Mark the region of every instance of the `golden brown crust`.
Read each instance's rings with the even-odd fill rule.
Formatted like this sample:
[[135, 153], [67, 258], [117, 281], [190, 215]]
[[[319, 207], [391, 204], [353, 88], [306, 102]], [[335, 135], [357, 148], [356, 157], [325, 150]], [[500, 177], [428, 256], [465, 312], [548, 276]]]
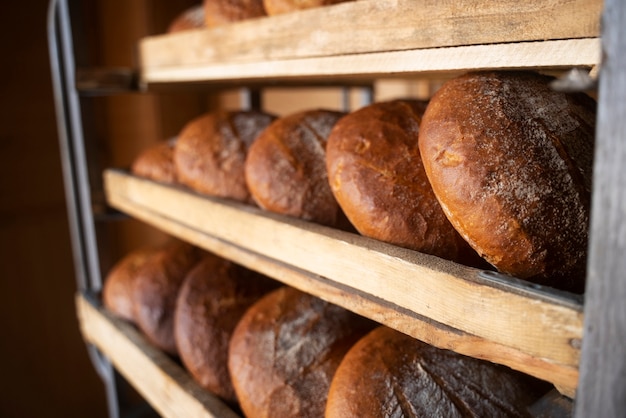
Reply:
[[469, 248], [447, 219], [435, 197], [424, 171], [418, 147], [418, 134], [422, 116], [427, 103], [411, 100], [397, 100], [373, 104], [347, 115], [336, 124], [328, 139], [327, 152], [327, 168], [331, 189], [347, 217], [361, 234], [400, 246], [449, 259], [464, 262], [472, 256]]
[[229, 369], [240, 404], [247, 417], [318, 417], [323, 416], [328, 388], [335, 370], [344, 354], [355, 341], [373, 326], [370, 322], [343, 309], [292, 288], [284, 287], [265, 296], [249, 309], [238, 324], [232, 336], [229, 352]]
[[199, 260], [201, 252], [198, 248], [183, 242], [174, 241], [158, 252], [138, 272], [134, 282], [132, 292], [136, 324], [149, 340], [157, 347], [171, 354], [177, 354], [173, 329], [173, 320], [177, 295], [181, 285], [186, 275]]
[[189, 8], [180, 13], [170, 24], [167, 30], [167, 33], [175, 33], [195, 29], [200, 29], [205, 27], [205, 17], [204, 6], [201, 4]]
[[135, 322], [135, 317], [132, 293], [133, 285], [138, 273], [145, 264], [150, 262], [151, 257], [158, 251], [154, 248], [142, 248], [133, 251], [122, 258], [111, 268], [104, 282], [102, 294], [103, 306], [113, 314], [133, 323]]
[[487, 417], [531, 417], [526, 408], [546, 390], [545, 385], [512, 370], [487, 362], [430, 346], [406, 335], [386, 327], [379, 327], [358, 341], [344, 357], [334, 376], [329, 393], [325, 418], [419, 417], [452, 417], [456, 416]]
[[138, 176], [168, 184], [173, 184], [177, 182], [176, 171], [173, 160], [173, 156], [175, 140], [169, 140], [149, 147], [142, 152], [136, 157], [131, 166], [131, 172]]
[[271, 16], [280, 14], [293, 12], [306, 9], [326, 6], [354, 0], [262, 0], [267, 14]]
[[340, 209], [329, 187], [325, 161], [325, 152], [327, 136], [335, 124], [344, 113], [325, 110], [310, 110], [279, 118], [261, 133], [250, 149], [246, 161], [245, 173], [247, 185], [254, 200], [260, 207], [270, 211], [332, 226], [337, 225]]
[[224, 25], [230, 23], [258, 17], [267, 16], [262, 0], [204, 0], [205, 20], [206, 27], [214, 27]]
[[586, 95], [570, 95], [553, 91], [548, 84], [551, 78], [528, 72], [485, 72], [468, 74], [446, 83], [432, 99], [425, 113], [420, 134], [420, 147], [431, 184], [449, 219], [473, 248], [500, 271], [528, 280], [577, 292], [583, 292], [586, 259], [595, 114], [595, 102]]
[[204, 115], [189, 122], [182, 130], [178, 138], [174, 151], [174, 162], [179, 182], [200, 193], [247, 202], [252, 202], [245, 180], [244, 170], [245, 160], [249, 147], [259, 134], [276, 118], [266, 113], [251, 111], [219, 111]]
[[201, 386], [232, 404], [236, 403], [236, 397], [227, 368], [228, 346], [232, 332], [247, 308], [257, 301], [261, 296], [277, 287], [278, 283], [252, 271], [211, 254], [207, 254], [186, 277], [179, 292], [174, 319], [175, 340], [181, 360], [190, 373]]

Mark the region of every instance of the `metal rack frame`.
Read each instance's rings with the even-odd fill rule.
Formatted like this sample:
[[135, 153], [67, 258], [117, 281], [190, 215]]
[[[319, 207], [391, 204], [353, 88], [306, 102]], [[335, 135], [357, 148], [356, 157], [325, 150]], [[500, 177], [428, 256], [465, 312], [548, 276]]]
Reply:
[[[598, 121], [595, 162], [587, 288], [585, 294], [585, 337], [583, 341], [579, 389], [576, 397], [574, 413], [576, 417], [617, 417], [626, 414], [626, 359], [622, 348], [626, 342], [626, 258], [626, 206], [626, 56], [626, 3], [619, 0], [605, 0], [604, 5], [602, 37], [603, 59], [599, 80]], [[79, 91], [76, 84], [77, 75], [68, 0], [50, 0], [48, 19], [48, 36], [57, 121], [74, 262], [78, 290], [86, 294], [97, 294], [102, 286], [102, 281], [96, 225], [93, 209]], [[110, 417], [117, 418], [123, 413], [119, 390], [120, 378], [111, 363], [92, 346], [86, 345], [95, 368], [105, 384]], [[258, 97], [248, 97], [249, 103], [259, 103]]]

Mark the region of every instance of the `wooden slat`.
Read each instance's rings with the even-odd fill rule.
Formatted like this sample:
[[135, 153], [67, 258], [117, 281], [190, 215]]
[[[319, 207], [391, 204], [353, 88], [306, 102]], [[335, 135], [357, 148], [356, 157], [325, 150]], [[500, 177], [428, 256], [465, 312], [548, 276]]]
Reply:
[[154, 347], [130, 324], [112, 316], [103, 309], [97, 307], [81, 295], [77, 295], [76, 302], [81, 331], [86, 341], [95, 345], [101, 352], [105, 354], [116, 368], [163, 417], [170, 418], [188, 417], [193, 418], [235, 418], [239, 417], [220, 400], [203, 389], [193, 381], [189, 374], [162, 352]]
[[245, 21], [213, 29], [200, 30], [174, 35], [163, 35], [144, 39], [140, 46], [141, 68], [158, 68], [202, 65], [207, 63], [244, 62], [350, 54], [454, 46], [545, 40], [599, 37], [601, 0], [545, 0], [526, 2], [515, 0], [473, 0], [461, 2], [433, 0], [363, 0], [288, 14]]
[[[580, 341], [582, 336], [582, 307], [576, 298], [547, 290], [539, 290], [514, 281], [502, 281], [474, 269], [344, 232], [263, 212], [254, 208], [202, 196], [180, 189], [137, 178], [120, 171], [108, 170], [105, 174], [107, 197], [111, 205], [170, 233], [227, 256], [298, 287], [316, 289], [314, 293], [387, 324], [400, 324], [401, 329], [418, 338], [427, 338], [435, 345], [509, 365], [517, 369], [531, 369], [529, 373], [556, 383], [564, 393], [572, 393], [577, 384]], [[307, 277], [319, 277], [331, 289], [312, 286], [310, 280], [302, 278], [302, 269]], [[452, 339], [455, 329], [469, 338]]]
[[345, 79], [354, 82], [355, 77], [370, 79], [379, 76], [386, 76], [449, 72], [458, 73], [463, 71], [496, 68], [503, 69], [591, 67], [600, 63], [600, 40], [596, 38], [484, 45], [382, 52], [362, 54], [291, 59], [277, 59], [269, 61], [247, 62], [228, 61], [202, 64], [155, 67], [147, 65], [142, 68], [142, 84], [182, 82], [257, 82], [265, 79], [300, 80], [316, 81], [322, 79], [332, 79], [335, 83]]

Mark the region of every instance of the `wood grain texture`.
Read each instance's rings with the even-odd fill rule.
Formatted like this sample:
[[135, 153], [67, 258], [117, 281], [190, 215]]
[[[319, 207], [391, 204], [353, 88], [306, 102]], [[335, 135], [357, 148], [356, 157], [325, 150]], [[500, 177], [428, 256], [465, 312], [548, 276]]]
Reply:
[[626, 412], [626, 357], [623, 352], [626, 341], [626, 257], [626, 169], [626, 57], [623, 52], [626, 48], [626, 3], [620, 0], [605, 1], [603, 44], [605, 55], [600, 71], [597, 131], [591, 218], [590, 251], [588, 266], [588, 279], [585, 300], [585, 320], [581, 377], [581, 383], [575, 408], [575, 417], [623, 417]]
[[290, 81], [310, 82], [328, 80], [353, 83], [360, 78], [366, 81], [377, 77], [404, 76], [413, 74], [444, 73], [457, 74], [470, 70], [497, 68], [504, 69], [559, 69], [573, 67], [592, 67], [600, 62], [600, 42], [598, 38], [579, 39], [482, 45], [376, 52], [348, 55], [310, 57], [247, 62], [229, 61], [212, 62], [196, 65], [182, 65], [161, 67], [146, 65], [142, 67], [142, 82], [144, 86], [163, 83], [200, 82], [206, 83], [243, 82], [261, 82], [268, 79], [275, 83]]
[[76, 298], [77, 312], [83, 337], [98, 348], [151, 405], [164, 417], [175, 418], [181, 417], [200, 418], [234, 418], [239, 417], [217, 398], [197, 385], [188, 373], [163, 353], [149, 344], [145, 338], [130, 324], [114, 317], [79, 294]]
[[[136, 178], [119, 171], [108, 170], [105, 175], [108, 201], [111, 205], [167, 232], [256, 269], [287, 283], [325, 298], [332, 298], [334, 302], [441, 347], [502, 363], [557, 383], [563, 392], [571, 394], [576, 386], [580, 339], [582, 330], [582, 307], [574, 297], [534, 288], [514, 281], [503, 281], [474, 269], [344, 232], [268, 213], [246, 206], [202, 196], [183, 190]], [[322, 277], [330, 288], [321, 289], [311, 285], [308, 279], [302, 280], [302, 271], [308, 277]], [[465, 338], [452, 338], [457, 333]]]
[[148, 37], [140, 43], [141, 66], [145, 68], [187, 65], [194, 66], [211, 62], [243, 62], [336, 55], [453, 46], [544, 40], [598, 37], [602, 2], [597, 0], [547, 0], [528, 2], [512, 0], [474, 0], [465, 2], [426, 0], [418, 2], [411, 0], [363, 0], [276, 16], [249, 20], [213, 29], [193, 31], [176, 35]]

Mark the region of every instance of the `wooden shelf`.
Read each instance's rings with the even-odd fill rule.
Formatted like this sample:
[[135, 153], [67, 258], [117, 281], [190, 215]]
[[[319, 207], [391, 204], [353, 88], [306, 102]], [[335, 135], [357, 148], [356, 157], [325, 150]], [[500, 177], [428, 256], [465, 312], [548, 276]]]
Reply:
[[76, 298], [76, 307], [81, 331], [85, 340], [94, 345], [106, 356], [116, 368], [151, 405], [165, 418], [193, 417], [202, 418], [241, 418], [219, 399], [200, 387], [184, 369], [161, 351], [152, 346], [134, 326], [113, 316], [84, 295], [78, 294]]
[[519, 280], [464, 266], [353, 234], [262, 211], [253, 207], [196, 194], [180, 187], [169, 186], [136, 177], [119, 170], [106, 170], [105, 187], [108, 201], [111, 206], [173, 235], [293, 286], [439, 347], [500, 363], [553, 383], [564, 394], [573, 396], [578, 380], [578, 368], [583, 327], [583, 306], [579, 297], [530, 284]]
[[602, 0], [578, 0], [559, 2], [544, 0], [532, 2], [478, 0], [463, 3], [462, 7], [432, 0], [417, 3], [411, 0], [398, 0], [391, 2], [362, 0], [289, 14], [249, 20], [217, 28], [149, 37], [140, 42], [141, 78], [143, 85], [184, 82], [245, 83], [264, 81], [273, 83], [297, 80], [326, 80], [354, 82], [355, 78], [375, 78], [379, 76], [408, 75], [413, 73], [450, 72], [492, 68], [516, 68], [555, 69], [577, 67], [591, 67], [599, 63], [601, 54], [599, 37]]

